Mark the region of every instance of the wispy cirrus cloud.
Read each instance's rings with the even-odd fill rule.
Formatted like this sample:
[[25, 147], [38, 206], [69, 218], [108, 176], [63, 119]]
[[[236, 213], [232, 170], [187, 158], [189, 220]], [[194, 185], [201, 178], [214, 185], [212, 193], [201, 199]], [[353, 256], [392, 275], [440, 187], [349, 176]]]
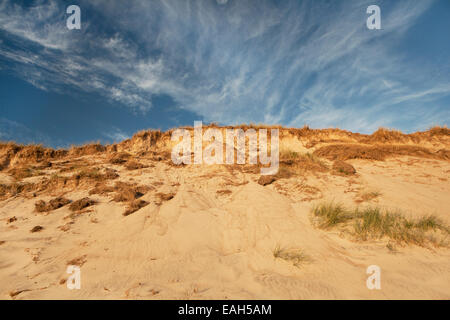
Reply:
[[[12, 70], [41, 89], [67, 91], [74, 88], [82, 92], [95, 92], [144, 113], [152, 109], [154, 96], [169, 95], [181, 107], [203, 116], [205, 120], [227, 123], [252, 122], [279, 123], [292, 126], [307, 124], [317, 127], [338, 126], [355, 131], [370, 132], [381, 126], [395, 126], [400, 118], [416, 121], [405, 129], [418, 128], [423, 124], [413, 116], [424, 113], [423, 104], [436, 103], [427, 109], [429, 122], [449, 121], [448, 106], [439, 100], [450, 95], [450, 82], [444, 74], [430, 76], [429, 66], [415, 64], [404, 50], [400, 50], [397, 45], [409, 30], [434, 2], [430, 0], [389, 2], [378, 1], [383, 9], [382, 31], [370, 31], [365, 28], [366, 7], [374, 1], [340, 2], [332, 3], [321, 1], [284, 1], [280, 3], [269, 1], [130, 1], [80, 1], [82, 12], [89, 11], [100, 19], [91, 20], [83, 15], [82, 30], [73, 32], [65, 29], [64, 7], [57, 1], [39, 1], [31, 8], [21, 8], [9, 1], [3, 1], [0, 8], [0, 28], [11, 44], [0, 48], [0, 57], [13, 63]], [[409, 119], [404, 113], [409, 109]]]
[[46, 48], [55, 49], [64, 49], [69, 48], [70, 38], [64, 22], [64, 11], [61, 10], [61, 6], [54, 1], [37, 1], [35, 5], [25, 8], [12, 1], [2, 1], [0, 4], [0, 20], [1, 28], [14, 35], [36, 43]]
[[128, 135], [120, 129], [116, 127], [112, 127], [108, 132], [103, 132], [103, 136], [115, 142], [119, 142], [130, 138], [130, 136]]

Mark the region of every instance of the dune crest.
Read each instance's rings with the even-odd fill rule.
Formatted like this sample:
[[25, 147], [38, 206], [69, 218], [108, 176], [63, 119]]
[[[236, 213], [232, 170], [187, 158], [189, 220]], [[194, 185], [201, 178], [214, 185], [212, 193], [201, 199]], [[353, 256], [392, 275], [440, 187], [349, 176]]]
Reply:
[[[0, 143], [0, 299], [78, 299], [179, 299], [408, 299], [450, 299], [450, 260], [449, 235], [450, 181], [450, 130], [444, 127], [411, 134], [385, 129], [366, 135], [335, 129], [279, 128], [280, 132], [280, 166], [278, 174], [262, 179], [258, 165], [174, 165], [171, 160], [171, 131], [143, 131], [124, 141], [109, 145], [93, 144], [58, 150], [34, 145], [26, 146], [9, 143]], [[379, 265], [382, 275], [381, 290], [368, 290], [366, 269], [371, 265]], [[69, 276], [66, 272], [68, 265], [78, 266], [81, 272], [81, 289], [68, 290], [66, 283]], [[321, 204], [335, 204], [327, 207], [319, 214], [317, 210]], [[268, 126], [243, 126], [238, 127], [271, 128]]]

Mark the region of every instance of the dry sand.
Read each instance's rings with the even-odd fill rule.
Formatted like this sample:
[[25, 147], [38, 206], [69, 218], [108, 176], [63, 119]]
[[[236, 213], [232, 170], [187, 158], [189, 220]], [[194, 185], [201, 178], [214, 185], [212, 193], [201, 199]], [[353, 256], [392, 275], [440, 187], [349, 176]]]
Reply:
[[[410, 156], [394, 156], [382, 161], [363, 159], [346, 160], [358, 171], [354, 176], [338, 175], [329, 170], [324, 172], [303, 170], [288, 178], [279, 179], [267, 186], [258, 185], [259, 172], [226, 166], [193, 165], [178, 167], [156, 157], [167, 140], [152, 148], [158, 152], [147, 154], [139, 154], [143, 144], [133, 140], [123, 143], [117, 151], [127, 150], [135, 160], [149, 167], [128, 171], [123, 164], [110, 164], [111, 151], [51, 159], [52, 167], [41, 169], [38, 175], [15, 180], [8, 172], [14, 166], [24, 165], [16, 158], [9, 158], [9, 164], [0, 174], [0, 184], [7, 186], [16, 183], [38, 183], [55, 175], [68, 176], [77, 171], [77, 167], [59, 171], [78, 160], [90, 167], [117, 169], [118, 178], [99, 182], [80, 179], [77, 185], [67, 184], [44, 189], [5, 195], [0, 202], [0, 298], [5, 299], [450, 299], [450, 248], [398, 244], [393, 251], [387, 247], [388, 239], [358, 241], [336, 230], [324, 230], [314, 227], [311, 222], [311, 207], [320, 201], [331, 200], [342, 203], [350, 207], [372, 205], [398, 210], [411, 217], [434, 214], [450, 225], [450, 161], [445, 159]], [[118, 180], [150, 187], [139, 199], [150, 203], [130, 215], [124, 216], [128, 203], [113, 201], [115, 193], [89, 194], [96, 183], [113, 186]], [[73, 201], [86, 197], [95, 200], [95, 204], [79, 211], [71, 211], [69, 205], [47, 212], [36, 212], [35, 203], [39, 200], [49, 201], [59, 195]], [[304, 146], [318, 137], [303, 138], [289, 135], [282, 138], [281, 148], [302, 152], [315, 150]], [[297, 266], [289, 261], [273, 257], [276, 247], [302, 250], [307, 259]], [[67, 264], [81, 265], [81, 290], [69, 290], [65, 285]], [[368, 290], [366, 268], [377, 264], [381, 269], [381, 290]], [[442, 140], [427, 142], [434, 151], [448, 148], [447, 134]], [[363, 194], [377, 192], [375, 199], [361, 201]], [[35, 225], [44, 227], [40, 232], [29, 232]], [[324, 163], [330, 168], [332, 162], [323, 158]], [[160, 194], [173, 195], [162, 199]], [[327, 138], [337, 140], [331, 133]]]

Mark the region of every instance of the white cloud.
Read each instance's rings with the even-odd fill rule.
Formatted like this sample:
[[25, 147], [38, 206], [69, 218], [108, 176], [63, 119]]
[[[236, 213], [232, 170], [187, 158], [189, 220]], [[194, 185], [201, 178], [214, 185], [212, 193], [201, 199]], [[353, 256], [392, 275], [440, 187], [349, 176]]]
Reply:
[[432, 99], [436, 96], [446, 96], [450, 94], [450, 83], [446, 85], [442, 85], [438, 87], [432, 88], [425, 90], [395, 97], [392, 102], [392, 104], [395, 104], [407, 101], [411, 101], [412, 100], [416, 101], [420, 99]]
[[[347, 129], [367, 131], [378, 125], [389, 125], [393, 120], [391, 105], [432, 99], [450, 94], [444, 76], [429, 79], [426, 66], [411, 66], [404, 54], [391, 49], [415, 21], [431, 5], [432, 1], [397, 1], [382, 11], [382, 31], [369, 31], [365, 28], [366, 8], [370, 1], [331, 3], [315, 1], [273, 3], [264, 1], [232, 1], [221, 7], [210, 1], [151, 1], [115, 2], [100, 0], [94, 2], [81, 0], [81, 8], [101, 11], [105, 18], [104, 24], [114, 24], [114, 34], [96, 32], [93, 21], [81, 21], [89, 26], [80, 37], [60, 27], [64, 10], [54, 2], [39, 2], [29, 12], [5, 0], [0, 8], [0, 28], [15, 36], [44, 46], [45, 50], [32, 52], [25, 47], [0, 48], [0, 55], [17, 63], [14, 70], [31, 83], [46, 89], [58, 90], [58, 84], [70, 85], [82, 91], [97, 92], [108, 98], [144, 112], [152, 108], [152, 96], [162, 94], [168, 94], [182, 107], [203, 116], [207, 121], [219, 121], [227, 123], [250, 122], [274, 122], [298, 126], [308, 123], [320, 126], [344, 125]], [[380, 117], [383, 112], [391, 116]], [[25, 24], [23, 17], [31, 21]]]
[[120, 142], [122, 141], [130, 138], [130, 136], [123, 132], [123, 131], [116, 127], [114, 127], [108, 132], [103, 132], [103, 135], [108, 138], [112, 140], [114, 141], [112, 142]]
[[[25, 9], [11, 1], [3, 1], [0, 5], [0, 28], [10, 33], [33, 42], [50, 49], [65, 49], [69, 47], [70, 43], [70, 35], [65, 25], [64, 12], [64, 8], [58, 5], [56, 1], [37, 1], [36, 4]], [[60, 20], [57, 22], [54, 20]]]

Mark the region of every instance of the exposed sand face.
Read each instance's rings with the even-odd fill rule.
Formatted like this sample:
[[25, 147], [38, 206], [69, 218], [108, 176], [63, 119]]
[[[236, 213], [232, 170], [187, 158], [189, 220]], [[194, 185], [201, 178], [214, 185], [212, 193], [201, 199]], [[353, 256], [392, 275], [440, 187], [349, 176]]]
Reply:
[[[369, 204], [398, 209], [411, 216], [434, 214], [450, 225], [449, 207], [450, 203], [449, 161], [411, 157], [395, 157], [385, 161], [357, 160], [347, 161], [356, 168], [357, 175], [343, 176], [327, 172], [304, 172], [289, 178], [279, 179], [267, 186], [258, 185], [259, 173], [242, 172], [226, 166], [195, 166], [173, 167], [168, 162], [139, 158], [139, 162], [150, 167], [127, 171], [123, 165], [108, 163], [104, 154], [81, 157], [103, 168], [116, 169], [119, 177], [105, 183], [112, 186], [116, 181], [131, 182], [152, 187], [140, 199], [150, 204], [127, 216], [122, 216], [127, 204], [113, 201], [114, 194], [88, 194], [94, 184], [62, 189], [16, 195], [0, 201], [0, 252], [0, 298], [5, 299], [74, 299], [179, 299], [387, 299], [450, 299], [450, 249], [445, 247], [397, 246], [394, 251], [386, 247], [387, 239], [359, 242], [334, 230], [316, 229], [311, 222], [311, 208], [315, 203], [325, 200], [335, 200], [352, 207]], [[97, 204], [73, 213], [67, 205], [47, 213], [35, 212], [35, 203], [39, 200], [49, 201], [58, 195], [76, 201], [87, 196]], [[66, 268], [69, 263], [81, 265], [81, 290], [69, 290], [64, 282], [67, 277]], [[275, 248], [300, 249], [306, 256], [297, 267], [290, 261], [274, 257]], [[368, 290], [366, 268], [377, 264], [381, 269], [381, 290]], [[376, 191], [378, 195], [373, 199], [360, 202], [363, 194]], [[43, 176], [26, 177], [22, 182], [38, 182]], [[157, 193], [174, 194], [174, 198], [161, 200]], [[47, 177], [56, 170], [54, 166], [43, 171]], [[39, 225], [45, 229], [31, 234], [31, 228]], [[12, 179], [2, 172], [2, 184]], [[8, 222], [14, 216], [17, 220]]]

